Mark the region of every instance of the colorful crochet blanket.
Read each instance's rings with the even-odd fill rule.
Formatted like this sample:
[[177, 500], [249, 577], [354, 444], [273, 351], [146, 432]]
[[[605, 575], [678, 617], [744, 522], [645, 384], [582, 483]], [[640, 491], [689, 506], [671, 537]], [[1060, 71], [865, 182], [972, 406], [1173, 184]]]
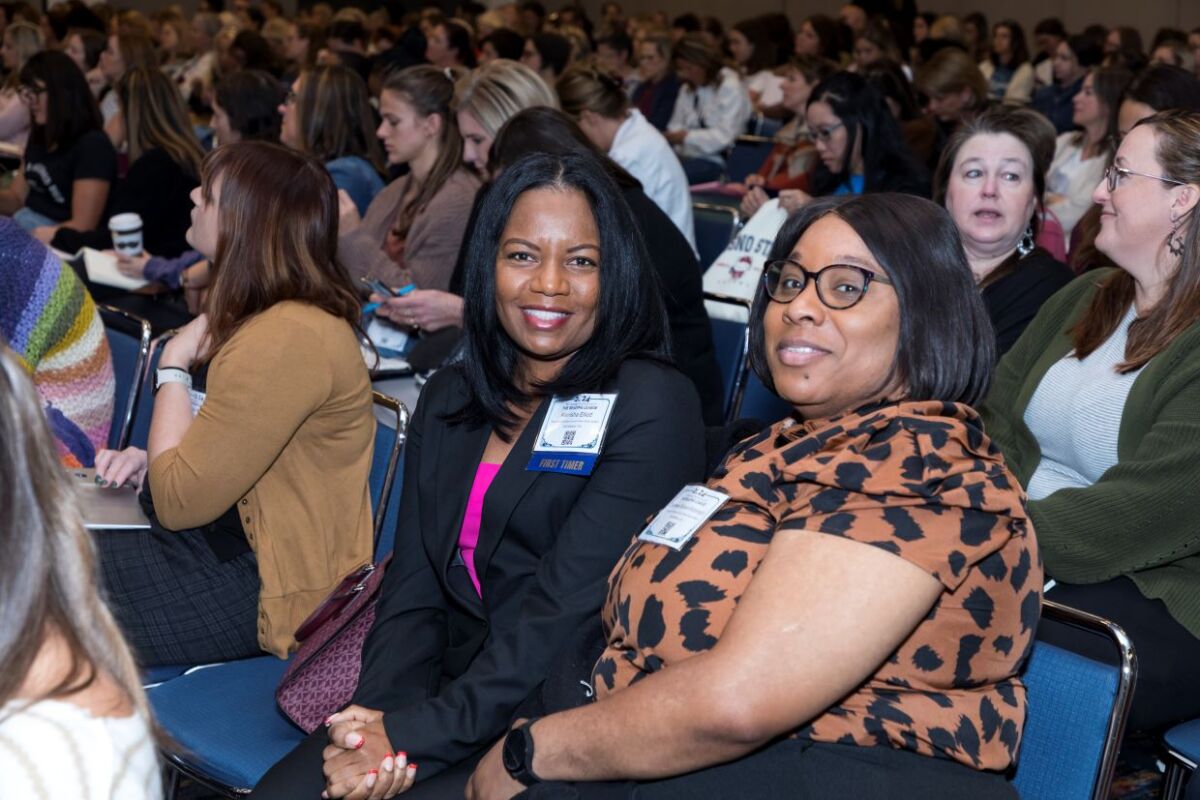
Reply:
[[66, 466], [92, 466], [97, 450], [106, 446], [112, 418], [115, 386], [113, 367], [104, 327], [94, 302], [77, 275], [47, 248], [6, 217], [0, 217], [0, 341], [12, 349], [33, 377], [38, 392], [45, 405], [47, 419], [58, 444], [60, 458]]

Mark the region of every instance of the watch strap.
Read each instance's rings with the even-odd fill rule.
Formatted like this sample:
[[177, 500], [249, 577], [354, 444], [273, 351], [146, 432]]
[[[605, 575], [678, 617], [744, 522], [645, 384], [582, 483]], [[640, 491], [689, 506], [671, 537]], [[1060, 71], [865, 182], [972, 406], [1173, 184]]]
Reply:
[[505, 740], [503, 757], [504, 765], [510, 776], [524, 786], [528, 787], [540, 782], [533, 770], [534, 746], [531, 729], [532, 725], [538, 719], [534, 718], [526, 721], [519, 726], [510, 730]]
[[155, 385], [154, 389], [156, 393], [164, 384], [171, 383], [180, 383], [190, 390], [192, 386], [192, 378], [189, 372], [181, 368], [171, 367], [162, 367], [155, 370]]

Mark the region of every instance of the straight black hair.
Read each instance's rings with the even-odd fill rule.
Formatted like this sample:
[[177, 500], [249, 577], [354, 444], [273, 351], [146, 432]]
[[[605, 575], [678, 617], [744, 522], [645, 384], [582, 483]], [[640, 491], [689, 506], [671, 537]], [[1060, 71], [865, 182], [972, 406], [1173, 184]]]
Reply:
[[[465, 406], [447, 416], [450, 423], [489, 424], [507, 441], [516, 422], [512, 408], [539, 396], [573, 394], [598, 391], [613, 378], [625, 360], [639, 356], [667, 362], [667, 326], [661, 298], [640, 237], [628, 235], [637, 225], [615, 182], [598, 159], [586, 153], [557, 156], [536, 152], [507, 167], [494, 181], [480, 203], [472, 226], [464, 240], [464, 355], [459, 367], [471, 391]], [[496, 307], [496, 255], [514, 203], [527, 191], [546, 189], [581, 192], [589, 202], [600, 238], [600, 290], [595, 327], [590, 339], [571, 357], [554, 380], [526, 391], [518, 383], [522, 356], [516, 344], [502, 326]]]
[[539, 106], [523, 110], [507, 121], [497, 134], [490, 151], [489, 164], [494, 171], [502, 172], [529, 154], [540, 152], [558, 156], [573, 154], [586, 154], [595, 157], [620, 189], [641, 188], [640, 182], [587, 138], [576, 122], [560, 110], [544, 106]]
[[474, 69], [478, 64], [471, 38], [471, 35], [467, 28], [456, 22], [448, 20], [440, 23], [446, 30], [448, 46], [454, 50], [462, 66], [468, 69]]
[[[845, 222], [858, 234], [892, 283], [899, 302], [900, 330], [892, 373], [883, 385], [896, 377], [904, 388], [906, 399], [978, 404], [986, 396], [996, 358], [994, 330], [967, 262], [957, 228], [946, 211], [930, 201], [910, 195], [883, 193], [845, 198], [816, 199], [787, 220], [774, 241], [768, 260], [788, 259], [800, 238], [817, 221], [832, 214]], [[750, 314], [749, 351], [751, 366], [765, 386], [775, 391], [766, 356], [763, 318], [770, 299], [760, 283]], [[826, 265], [812, 264], [805, 266], [814, 271]]]
[[817, 102], [826, 102], [846, 128], [847, 143], [841, 171], [833, 174], [822, 161], [815, 167], [812, 182], [814, 195], [824, 195], [832, 192], [850, 179], [850, 166], [857, 139], [861, 138], [864, 180], [864, 193], [884, 191], [903, 191], [927, 196], [929, 192], [929, 173], [909, 151], [899, 125], [879, 90], [861, 74], [842, 71], [834, 74], [814, 87], [807, 105]]
[[1200, 112], [1200, 79], [1183, 69], [1173, 65], [1157, 64], [1146, 68], [1135, 76], [1125, 88], [1121, 100], [1128, 99], [1145, 104], [1155, 111], [1177, 108]]
[[480, 41], [480, 47], [489, 42], [499, 58], [519, 61], [523, 52], [524, 38], [516, 32], [506, 28], [499, 28], [494, 30]]
[[47, 151], [61, 151], [69, 149], [85, 134], [102, 128], [103, 123], [101, 114], [84, 75], [75, 62], [62, 52], [50, 50], [37, 53], [30, 57], [20, 72], [20, 84], [34, 88], [44, 88], [47, 93], [47, 113], [45, 125], [32, 125], [30, 140], [44, 146]]
[[234, 72], [220, 80], [215, 89], [215, 100], [228, 116], [231, 127], [237, 131], [243, 141], [256, 140], [278, 142], [282, 120], [278, 108], [284, 99], [285, 91], [281, 83], [266, 71], [245, 69]]

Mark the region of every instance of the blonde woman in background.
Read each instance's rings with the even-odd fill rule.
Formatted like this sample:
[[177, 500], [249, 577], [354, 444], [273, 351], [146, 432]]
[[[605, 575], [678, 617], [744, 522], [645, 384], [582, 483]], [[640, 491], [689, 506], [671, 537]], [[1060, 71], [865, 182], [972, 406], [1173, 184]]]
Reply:
[[0, 797], [107, 797], [116, 800], [157, 800], [163, 796], [148, 708], [133, 657], [99, 593], [95, 556], [69, 481], [60, 464], [34, 388], [12, 351], [0, 346], [0, 462], [0, 543], [6, 556], [0, 564]]
[[30, 107], [20, 99], [17, 89], [19, 75], [26, 62], [31, 56], [45, 48], [45, 37], [41, 30], [31, 23], [20, 21], [5, 27], [0, 48], [0, 60], [8, 74], [0, 93], [0, 143], [13, 146], [23, 152], [31, 127]]

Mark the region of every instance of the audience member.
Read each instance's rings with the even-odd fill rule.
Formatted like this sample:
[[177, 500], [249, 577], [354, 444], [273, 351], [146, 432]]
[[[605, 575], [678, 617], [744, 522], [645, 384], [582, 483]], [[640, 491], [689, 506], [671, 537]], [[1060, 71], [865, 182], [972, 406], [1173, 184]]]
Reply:
[[5, 553], [3, 575], [0, 579], [0, 742], [0, 793], [7, 797], [108, 797], [117, 800], [160, 800], [163, 794], [150, 713], [134, 659], [100, 594], [91, 532], [84, 527], [74, 487], [53, 456], [53, 444], [36, 395], [19, 357], [0, 345], [0, 487], [0, 545]]
[[638, 73], [641, 80], [632, 96], [633, 104], [654, 128], [665, 132], [673, 114], [681, 83], [672, 68], [670, 39], [660, 33], [642, 38], [637, 44]]
[[486, 64], [498, 59], [505, 59], [519, 62], [524, 52], [524, 40], [518, 33], [506, 28], [498, 28], [480, 40], [480, 56], [479, 61], [481, 65]]
[[1050, 120], [1059, 134], [1072, 131], [1073, 102], [1075, 95], [1081, 90], [1084, 79], [1091, 68], [1100, 65], [1103, 59], [1102, 43], [1086, 35], [1078, 33], [1059, 43], [1053, 61], [1054, 83], [1038, 90], [1033, 96], [1032, 107]]
[[1182, 68], [1190, 73], [1194, 73], [1194, 61], [1191, 50], [1185, 41], [1177, 39], [1169, 39], [1158, 45], [1150, 54], [1149, 64], [1165, 64]]
[[988, 39], [989, 27], [986, 16], [981, 12], [976, 11], [964, 15], [961, 20], [962, 40], [968, 55], [977, 63], [983, 61], [989, 51]]
[[[1197, 439], [1193, 417], [1200, 398], [1200, 375], [1197, 273], [1200, 269], [1200, 230], [1195, 221], [1200, 196], [1200, 112], [1167, 110], [1139, 123], [1125, 137], [1094, 198], [1104, 208], [1096, 244], [1118, 267], [1083, 275], [1046, 304], [1021, 339], [1000, 364], [985, 412], [987, 427], [1027, 492], [1048, 576], [1057, 582], [1046, 598], [1113, 620], [1130, 636], [1138, 658], [1138, 674], [1128, 729], [1156, 729], [1200, 715], [1200, 689], [1189, 666], [1200, 658], [1200, 622], [1192, 525], [1199, 497], [1194, 486]], [[1087, 636], [1055, 630], [1052, 641], [1103, 659]]]
[[[1018, 486], [972, 407], [989, 385], [993, 355], [987, 320], [949, 218], [929, 201], [897, 194], [822, 201], [790, 219], [776, 240], [750, 319], [753, 370], [796, 411], [735, 448], [707, 483], [720, 500], [679, 532], [654, 523], [630, 543], [612, 573], [600, 621], [576, 634], [570, 655], [503, 740], [485, 755], [470, 780], [469, 798], [503, 797], [528, 785], [547, 796], [639, 797], [644, 787], [661, 796], [890, 797], [910, 786], [929, 797], [1016, 797], [1003, 772], [1015, 762], [1026, 714], [1025, 691], [1019, 674], [1037, 625], [1042, 579], [1037, 545]], [[981, 624], [1012, 643], [973, 660]], [[990, 609], [985, 619], [973, 610], [977, 601]], [[596, 660], [593, 639], [606, 644]]]
[[758, 171], [746, 177], [743, 183], [746, 190], [741, 205], [742, 214], [750, 217], [768, 198], [767, 191], [776, 192], [787, 189], [809, 190], [811, 175], [817, 155], [807, 123], [806, 112], [809, 99], [815, 86], [836, 72], [836, 64], [817, 56], [797, 55], [781, 70], [783, 77], [783, 108], [794, 115], [774, 136], [776, 143]]
[[456, 121], [463, 140], [463, 161], [473, 167], [480, 176], [489, 176], [489, 154], [491, 146], [501, 127], [519, 111], [536, 106], [559, 107], [558, 98], [545, 82], [530, 68], [520, 63], [500, 59], [476, 70], [456, 84], [454, 103]]
[[902, 57], [894, 36], [886, 22], [881, 19], [870, 20], [865, 28], [855, 38], [853, 46], [853, 62], [849, 68], [853, 71], [861, 71], [874, 62], [885, 58], [900, 62]]
[[946, 146], [935, 177], [935, 200], [945, 205], [958, 229], [974, 279], [980, 288], [995, 333], [998, 354], [1008, 352], [1048, 298], [1072, 280], [1071, 270], [1035, 244], [1040, 228], [1047, 171], [1054, 152], [1054, 133], [1047, 120], [1032, 110], [996, 107], [963, 125]]
[[1167, 65], [1151, 65], [1134, 77], [1124, 89], [1118, 113], [1118, 131], [1122, 139], [1137, 122], [1159, 111], [1170, 109], [1181, 109], [1200, 112], [1200, 80], [1180, 68]]
[[390, 165], [408, 165], [409, 171], [378, 193], [361, 219], [352, 204], [343, 203], [338, 255], [354, 279], [374, 277], [396, 288], [412, 283], [423, 289], [447, 290], [480, 181], [463, 164], [463, 142], [451, 108], [456, 85], [442, 70], [424, 64], [387, 76], [380, 99], [381, 123], [377, 132]]
[[156, 14], [156, 38], [159, 49], [161, 68], [172, 80], [178, 80], [179, 76], [194, 54], [191, 25], [180, 11], [168, 9]]
[[622, 32], [615, 32], [597, 41], [595, 61], [599, 68], [619, 77], [624, 91], [630, 97], [639, 84], [639, 75], [632, 65], [634, 45], [629, 36]]
[[1068, 34], [1061, 20], [1055, 16], [1039, 21], [1034, 29], [1034, 42], [1036, 49], [1032, 59], [1035, 72], [1035, 89], [1050, 85], [1054, 81], [1053, 68], [1053, 58], [1057, 50], [1059, 43], [1065, 40]]
[[689, 34], [675, 44], [671, 54], [676, 72], [682, 82], [665, 135], [680, 157], [690, 184], [703, 183], [719, 178], [724, 169], [724, 152], [744, 130], [752, 111], [749, 93], [735, 71], [724, 66], [718, 51], [696, 34]]
[[1030, 61], [1023, 28], [1016, 20], [1007, 19], [996, 23], [992, 35], [992, 41], [989, 56], [980, 62], [981, 73], [988, 82], [990, 99], [1014, 105], [1024, 105], [1030, 102], [1034, 88], [1034, 70]]
[[934, 54], [921, 68], [916, 77], [915, 88], [927, 98], [927, 111], [936, 124], [936, 136], [931, 152], [931, 164], [936, 166], [947, 139], [964, 123], [985, 109], [988, 103], [988, 84], [978, 67], [960, 48], [947, 47]]
[[880, 59], [869, 65], [860, 72], [881, 94], [899, 125], [905, 142], [913, 155], [922, 163], [927, 164], [932, 157], [938, 136], [938, 127], [935, 120], [922, 112], [916, 92], [900, 64], [890, 59]]
[[98, 98], [105, 88], [105, 83], [99, 69], [99, 60], [103, 51], [107, 46], [107, 40], [103, 33], [89, 28], [76, 28], [69, 31], [63, 52], [71, 58], [85, 75], [94, 95]]
[[427, 39], [426, 59], [434, 66], [441, 69], [450, 68], [460, 68], [473, 69], [477, 64], [476, 58], [469, 31], [464, 26], [452, 21], [442, 21], [432, 27]]
[[568, 39], [557, 33], [546, 32], [536, 34], [526, 39], [520, 61], [534, 71], [551, 87], [571, 62], [571, 45]]
[[691, 246], [637, 182], [636, 178], [596, 146], [583, 131], [559, 110], [543, 106], [524, 110], [507, 122], [496, 137], [491, 162], [494, 176], [519, 163], [526, 156], [541, 152], [556, 156], [590, 155], [598, 158], [613, 178], [633, 213], [637, 231], [646, 245], [646, 266], [655, 272], [667, 316], [670, 347], [676, 365], [692, 382], [700, 398], [702, 415], [707, 425], [722, 425], [724, 413], [724, 392], [713, 346], [711, 325], [703, 304], [702, 273]]
[[1137, 28], [1130, 26], [1119, 26], [1109, 29], [1105, 38], [1104, 49], [1105, 59], [1103, 63], [1107, 66], [1121, 66], [1131, 71], [1138, 71], [1146, 65], [1147, 59], [1141, 33]]
[[342, 578], [371, 557], [372, 517], [367, 483], [374, 426], [368, 377], [354, 330], [361, 316], [357, 295], [336, 257], [337, 199], [332, 181], [320, 162], [274, 144], [245, 142], [216, 149], [205, 161], [188, 239], [212, 264], [213, 281], [206, 312], [169, 339], [159, 360], [148, 450], [104, 451], [97, 456], [97, 475], [102, 484], [139, 484], [151, 531], [109, 532], [97, 539], [107, 592], [115, 613], [142, 664], [203, 663], [257, 655], [265, 650], [283, 659], [294, 646], [293, 631]]
[[83, 75], [69, 57], [57, 51], [45, 51], [32, 56], [20, 73], [20, 91], [22, 99], [29, 107], [33, 124], [22, 166], [7, 189], [0, 189], [0, 213], [11, 214], [16, 222], [47, 244], [61, 226], [81, 231], [92, 231], [102, 220], [111, 186], [116, 176], [116, 152], [101, 128], [101, 116]]
[[285, 96], [285, 90], [275, 78], [268, 73], [256, 70], [241, 70], [224, 77], [216, 86], [212, 103], [213, 112], [212, 123], [216, 144], [223, 145], [246, 141], [279, 141], [282, 119], [278, 109]]
[[817, 14], [806, 18], [797, 29], [794, 48], [797, 55], [804, 55], [822, 57], [836, 63], [841, 63], [844, 55], [841, 49], [838, 22], [823, 14]]
[[125, 132], [121, 128], [120, 109], [115, 87], [127, 70], [139, 67], [148, 70], [159, 69], [159, 57], [154, 41], [147, 34], [131, 31], [123, 31], [109, 36], [107, 46], [100, 56], [99, 68], [108, 86], [108, 91], [101, 97], [100, 108], [104, 123], [104, 128], [114, 146], [120, 148], [124, 143]]
[[1058, 138], [1054, 158], [1047, 173], [1046, 206], [1058, 219], [1068, 240], [1075, 225], [1093, 205], [1092, 195], [1119, 141], [1117, 119], [1122, 94], [1131, 77], [1127, 71], [1119, 67], [1091, 68], [1073, 102], [1073, 122], [1080, 130], [1062, 134]]
[[777, 64], [776, 50], [765, 21], [760, 17], [740, 21], [732, 26], [727, 35], [727, 45], [733, 64], [742, 77], [752, 105], [755, 111], [780, 105], [782, 101], [782, 79], [773, 71]]
[[[879, 92], [859, 74], [844, 71], [836, 73], [816, 86], [809, 99], [806, 114], [808, 129], [813, 139], [819, 161], [813, 171], [808, 192], [797, 189], [784, 189], [779, 194], [781, 205], [790, 212], [811, 201], [813, 197], [883, 192], [902, 192], [927, 196], [930, 188], [928, 171], [908, 152], [897, 122]], [[761, 193], [762, 189], [753, 189], [751, 195]]]
[[841, 23], [849, 32], [851, 41], [857, 38], [868, 25], [870, 18], [864, 6], [854, 2], [849, 2], [842, 6], [837, 14]]
[[[464, 254], [466, 298], [464, 358], [435, 374], [422, 392], [406, 444], [406, 473], [423, 478], [405, 481], [395, 558], [384, 579], [375, 624], [367, 640], [355, 703], [338, 713], [268, 772], [251, 795], [257, 799], [344, 795], [357, 787], [383, 786], [382, 796], [418, 776], [427, 781], [444, 771], [462, 787], [482, 748], [501, 734], [518, 706], [543, 680], [563, 642], [600, 612], [605, 578], [628, 541], [628, 535], [685, 483], [700, 479], [704, 460], [699, 404], [688, 381], [666, 365], [665, 321], [652, 270], [648, 266], [632, 214], [597, 158], [538, 154], [506, 168], [483, 196]], [[558, 428], [546, 428], [550, 408], [582, 393], [613, 404], [599, 457], [587, 475], [530, 471], [527, 465], [541, 461], [534, 444]], [[450, 640], [436, 630], [457, 631]]]
[[19, 91], [19, 78], [22, 70], [31, 56], [45, 49], [45, 39], [41, 29], [29, 23], [18, 22], [4, 28], [0, 48], [0, 60], [8, 75], [0, 92], [0, 143], [13, 146], [23, 151], [28, 138], [32, 122], [28, 105], [21, 99]]
[[93, 467], [96, 451], [106, 446], [112, 421], [114, 396], [114, 375], [106, 336], [94, 302], [75, 272], [10, 219], [0, 217], [0, 344], [11, 349], [32, 378], [63, 465], [74, 467]]
[[325, 165], [338, 189], [348, 195], [358, 214], [365, 214], [371, 202], [384, 186], [382, 175], [385, 168], [382, 150], [374, 131], [375, 123], [366, 85], [354, 71], [345, 66], [336, 65], [315, 68], [299, 74], [280, 107], [282, 143], [315, 157]]
[[[146, 252], [173, 258], [190, 249], [186, 240], [192, 209], [190, 195], [199, 183], [200, 167], [204, 153], [191, 127], [186, 108], [173, 81], [159, 70], [147, 70], [139, 67], [127, 71], [116, 88], [129, 154], [129, 167], [126, 177], [115, 184], [107, 209], [107, 216], [133, 212], [139, 215], [143, 224], [143, 244]], [[51, 242], [58, 250], [73, 253], [85, 246], [100, 249], [112, 248], [112, 236], [106, 224], [89, 231], [81, 231], [63, 224]]]
[[216, 38], [221, 29], [220, 19], [214, 14], [202, 12], [195, 15], [192, 21], [192, 39], [194, 54], [180, 69], [177, 80], [186, 101], [191, 101], [193, 97], [200, 98], [210, 92], [213, 86], [217, 59], [217, 54], [215, 50]]
[[572, 117], [594, 145], [637, 179], [645, 193], [674, 223], [694, 251], [695, 243], [692, 204], [686, 175], [663, 135], [650, 124], [636, 108], [631, 109], [622, 85], [612, 74], [594, 68], [577, 65], [563, 74], [556, 86], [562, 110]]

